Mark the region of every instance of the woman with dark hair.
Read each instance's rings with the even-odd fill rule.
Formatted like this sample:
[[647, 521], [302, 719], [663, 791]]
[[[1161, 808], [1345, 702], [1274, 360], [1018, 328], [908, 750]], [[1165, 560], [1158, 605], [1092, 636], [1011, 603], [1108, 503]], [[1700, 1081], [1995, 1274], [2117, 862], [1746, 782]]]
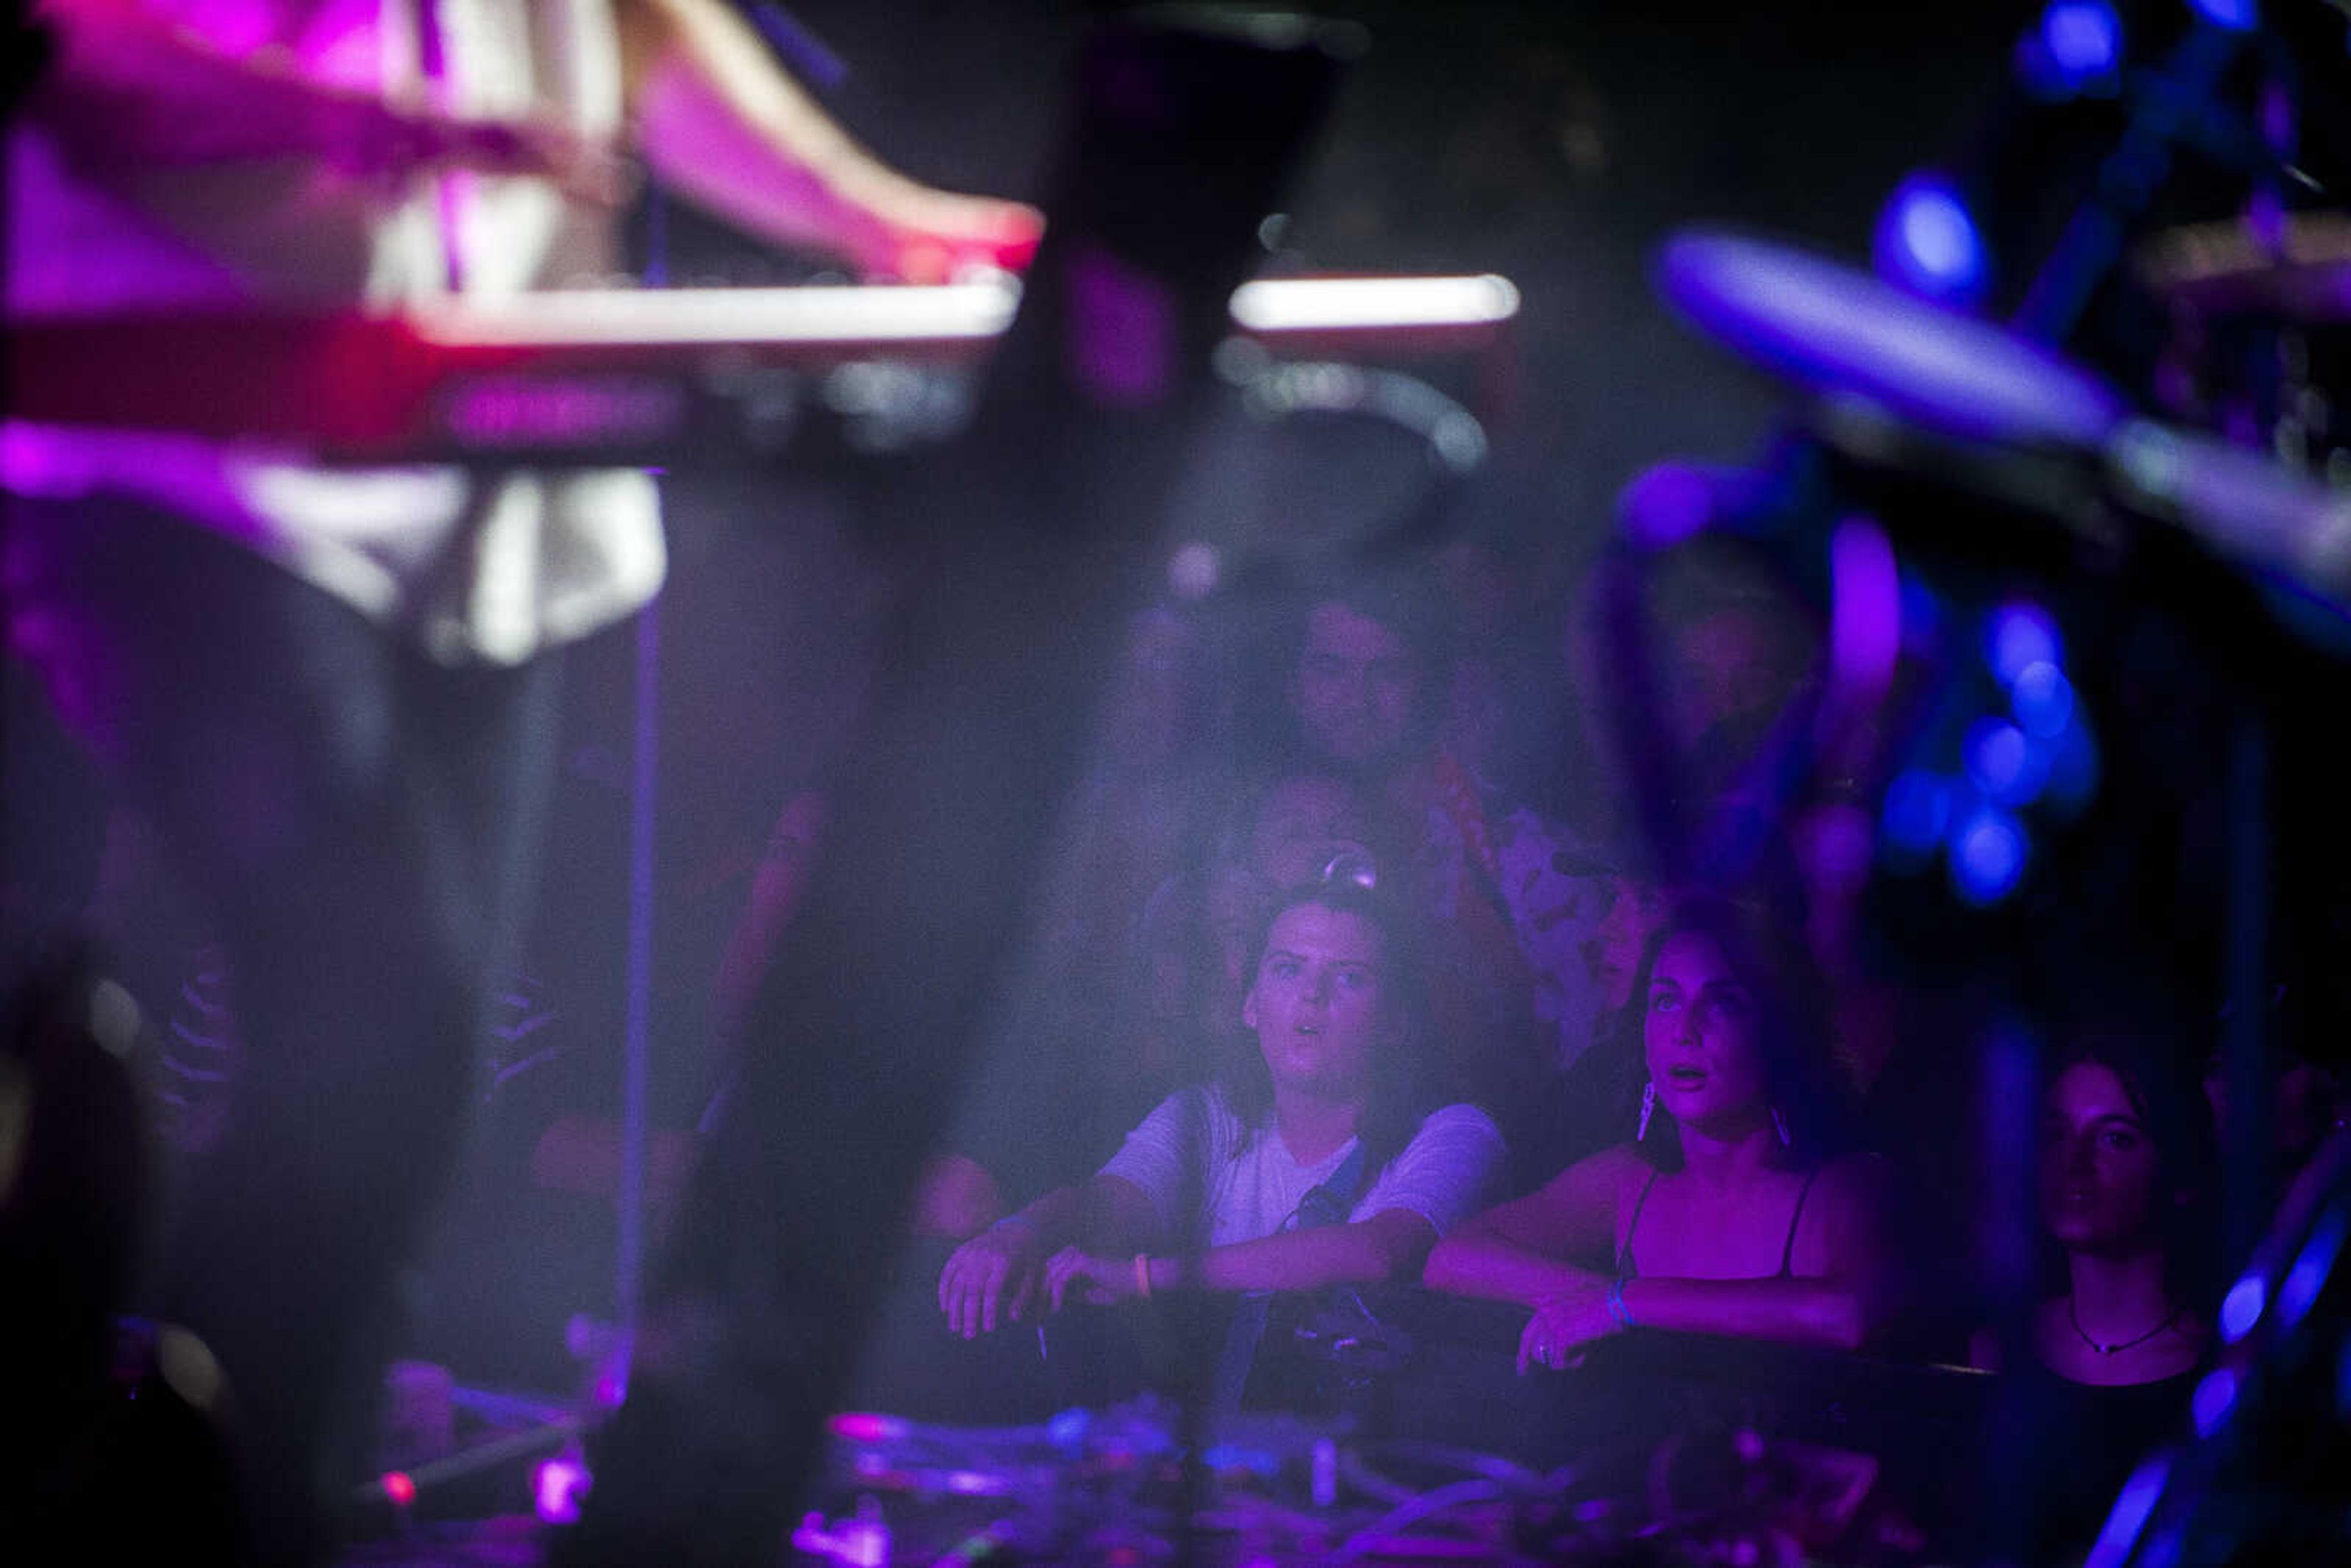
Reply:
[[[2215, 1166], [2211, 1123], [2182, 1069], [2168, 1071], [2149, 1052], [2119, 1040], [2092, 1040], [2065, 1053], [2043, 1094], [2039, 1181], [2042, 1227], [2062, 1262], [2063, 1292], [2040, 1302], [2026, 1335], [2034, 1361], [2067, 1382], [2097, 1386], [2147, 1385], [2183, 1376], [2195, 1367], [2207, 1345], [2206, 1211]], [[1974, 1348], [1979, 1364], [1991, 1364], [1990, 1345], [1979, 1335]]]
[[1413, 1277], [1440, 1235], [1473, 1209], [1502, 1156], [1501, 1137], [1484, 1113], [1468, 1104], [1438, 1104], [1420, 1088], [1416, 967], [1406, 928], [1379, 894], [1341, 879], [1294, 890], [1279, 899], [1261, 939], [1239, 1019], [1252, 1040], [1211, 1083], [1173, 1094], [1128, 1135], [1122, 1149], [1087, 1183], [1053, 1191], [958, 1248], [942, 1273], [937, 1298], [953, 1331], [967, 1338], [1074, 1298], [1102, 1303], [1182, 1290], [1239, 1291], [1296, 1290]]
[[1472, 1219], [1433, 1251], [1426, 1276], [1433, 1289], [1524, 1304], [1534, 1313], [1520, 1341], [1520, 1365], [1568, 1365], [1584, 1343], [1635, 1326], [1855, 1349], [1877, 1325], [1882, 1303], [1876, 1166], [1866, 1157], [1836, 1155], [1840, 1118], [1820, 1021], [1828, 1015], [1800, 952], [1782, 952], [1793, 932], [1761, 922], [1725, 900], [1686, 903], [1650, 940], [1635, 986], [1647, 1075], [1636, 1138], [1575, 1164], [1539, 1190]]
[[[2061, 1057], [2043, 1095], [2038, 1201], [2052, 1281], [2061, 1291], [2040, 1301], [2024, 1325], [2025, 1375], [2034, 1381], [2015, 1406], [2031, 1429], [2018, 1435], [2049, 1462], [2032, 1467], [2039, 1485], [2033, 1525], [2040, 1549], [2077, 1551], [2091, 1541], [2147, 1446], [2177, 1428], [2211, 1343], [2208, 1207], [2215, 1168], [2212, 1124], [2187, 1067], [2126, 1035], [2104, 1033], [2079, 1040]], [[1997, 1370], [2001, 1357], [1991, 1333], [1980, 1332], [1970, 1347], [1975, 1365]]]

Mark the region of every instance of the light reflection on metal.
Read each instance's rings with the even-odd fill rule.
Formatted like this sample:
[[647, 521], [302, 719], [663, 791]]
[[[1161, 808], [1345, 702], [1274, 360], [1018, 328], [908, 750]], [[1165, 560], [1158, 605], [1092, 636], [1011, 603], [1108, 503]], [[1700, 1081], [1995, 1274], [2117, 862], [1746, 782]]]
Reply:
[[1346, 328], [1407, 328], [1499, 324], [1513, 319], [1520, 306], [1520, 292], [1510, 280], [1495, 274], [1453, 277], [1287, 279], [1259, 280], [1242, 285], [1232, 298], [1232, 314], [1238, 325], [1254, 331], [1316, 330]]

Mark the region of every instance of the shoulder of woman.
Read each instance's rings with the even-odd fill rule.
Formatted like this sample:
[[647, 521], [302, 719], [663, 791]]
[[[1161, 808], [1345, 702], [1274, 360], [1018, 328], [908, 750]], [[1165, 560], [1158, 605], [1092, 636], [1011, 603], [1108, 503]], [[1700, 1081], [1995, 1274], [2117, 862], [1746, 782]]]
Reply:
[[1566, 1168], [1546, 1184], [1547, 1190], [1604, 1190], [1626, 1200], [1657, 1171], [1629, 1145], [1618, 1145], [1589, 1155]]

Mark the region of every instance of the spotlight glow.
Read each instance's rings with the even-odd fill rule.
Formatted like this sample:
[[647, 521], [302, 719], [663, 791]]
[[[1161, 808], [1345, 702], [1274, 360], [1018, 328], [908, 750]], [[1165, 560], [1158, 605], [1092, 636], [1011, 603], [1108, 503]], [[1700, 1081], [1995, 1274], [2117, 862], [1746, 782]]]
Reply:
[[1959, 303], [1970, 303], [1981, 294], [1990, 271], [1986, 251], [1976, 222], [1956, 187], [1938, 176], [1920, 173], [1898, 185], [1880, 217], [1874, 244], [1878, 271], [1890, 280], [1928, 298]]
[[2014, 601], [1994, 611], [1988, 622], [1985, 655], [1992, 672], [2005, 686], [2013, 687], [2029, 667], [2041, 662], [2062, 667], [2064, 646], [2053, 621], [2043, 608], [2028, 601]]
[[2238, 1382], [2235, 1373], [2223, 1366], [2212, 1372], [2199, 1384], [2192, 1396], [2191, 1410], [2198, 1437], [2209, 1438], [2225, 1419], [2236, 1402]]
[[2248, 1274], [2240, 1279], [2229, 1291], [2220, 1307], [2219, 1323], [2225, 1343], [2233, 1343], [2242, 1339], [2257, 1323], [2267, 1302], [2266, 1288], [2263, 1280], [2257, 1274]]
[[581, 1501], [588, 1494], [592, 1481], [587, 1467], [577, 1456], [568, 1453], [541, 1461], [533, 1473], [533, 1491], [536, 1512], [540, 1520], [550, 1524], [575, 1524], [580, 1517]]
[[2109, 76], [2120, 63], [2121, 25], [2114, 7], [2101, 0], [2054, 0], [2043, 14], [2040, 37], [2051, 63], [2064, 79], [2074, 84]]
[[1963, 758], [1970, 779], [1993, 801], [2011, 808], [2027, 805], [2038, 798], [2046, 782], [2049, 769], [2047, 756], [2039, 753], [2018, 726], [1998, 718], [1984, 718], [1970, 729], [1964, 747]]
[[1952, 835], [1950, 862], [1953, 885], [1962, 901], [1980, 908], [1998, 902], [2012, 892], [2022, 876], [2030, 852], [2022, 826], [2008, 811], [1986, 804], [1966, 817]]
[[2011, 702], [2018, 723], [2027, 735], [2038, 739], [2053, 739], [2064, 733], [2074, 716], [2074, 695], [2069, 680], [2054, 664], [2044, 660], [2027, 664], [2011, 685]]

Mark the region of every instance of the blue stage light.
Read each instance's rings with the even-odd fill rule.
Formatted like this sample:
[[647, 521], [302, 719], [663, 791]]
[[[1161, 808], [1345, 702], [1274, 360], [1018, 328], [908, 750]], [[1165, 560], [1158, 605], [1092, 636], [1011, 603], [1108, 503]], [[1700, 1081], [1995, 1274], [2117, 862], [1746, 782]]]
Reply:
[[2070, 682], [2053, 662], [2035, 661], [2023, 666], [2011, 685], [2011, 696], [2017, 721], [2027, 736], [2047, 741], [2062, 735], [2072, 721], [2075, 698]]
[[2044, 663], [2062, 667], [2062, 643], [2057, 628], [2045, 610], [2028, 601], [2015, 601], [2002, 606], [1992, 613], [1987, 624], [1986, 656], [1990, 667], [2005, 686], [2013, 687], [2026, 670], [2034, 664]]
[[1989, 262], [1981, 235], [1965, 201], [1947, 179], [1924, 173], [1912, 176], [1897, 187], [1880, 215], [1875, 238], [1876, 261], [1880, 274], [1896, 284], [1928, 298], [1966, 305], [1981, 297], [1989, 274]]
[[2238, 1392], [2238, 1379], [2232, 1369], [2222, 1367], [2214, 1370], [2199, 1382], [2191, 1397], [2191, 1412], [2199, 1437], [2210, 1438], [2234, 1406]]
[[1882, 828], [1889, 848], [1913, 859], [1923, 859], [1940, 844], [1949, 823], [1955, 790], [1950, 779], [1928, 770], [1915, 768], [1904, 770], [1888, 785], [1882, 809]]
[[2259, 24], [2259, 0], [2189, 0], [2190, 9], [2205, 20], [2217, 26], [2233, 31], [2249, 31]]
[[2219, 1321], [2224, 1343], [2234, 1343], [2244, 1337], [2257, 1322], [2267, 1302], [2266, 1287], [2262, 1275], [2250, 1273], [2241, 1278], [2227, 1293], [2220, 1307]]
[[1986, 803], [1962, 820], [1951, 839], [1951, 874], [1955, 889], [1963, 901], [1980, 907], [2007, 897], [2020, 881], [2029, 857], [2029, 847], [2022, 827], [2008, 811]]
[[2076, 86], [2111, 76], [2118, 67], [2121, 52], [2121, 22], [2114, 7], [2103, 0], [2053, 0], [2042, 16], [2040, 43], [2054, 76], [2064, 84]]

